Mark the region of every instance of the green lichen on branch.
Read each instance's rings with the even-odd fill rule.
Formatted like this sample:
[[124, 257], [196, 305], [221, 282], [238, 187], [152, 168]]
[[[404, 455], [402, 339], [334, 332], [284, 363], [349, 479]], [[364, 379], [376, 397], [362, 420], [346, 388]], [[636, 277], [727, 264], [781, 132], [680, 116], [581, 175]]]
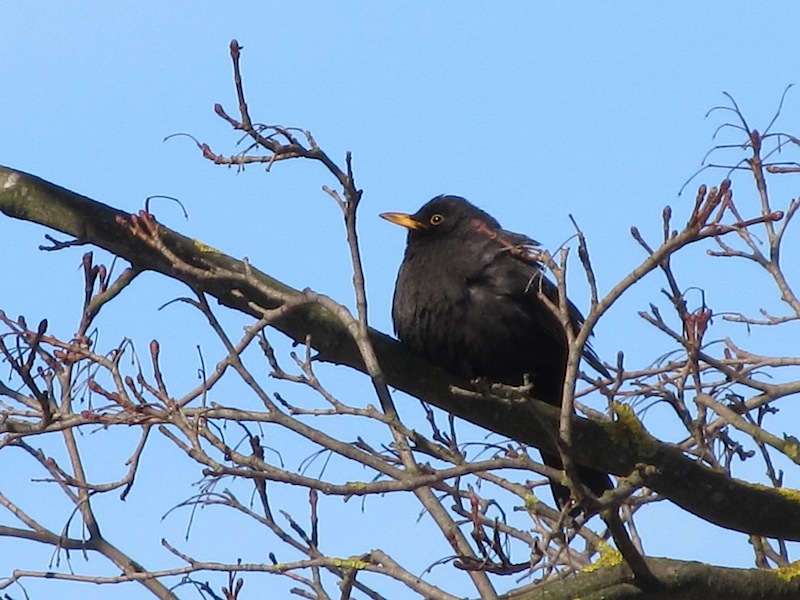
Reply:
[[353, 488], [354, 490], [355, 491], [362, 492], [367, 489], [367, 484], [363, 482], [355, 481], [348, 481], [346, 485]]
[[783, 451], [790, 459], [796, 463], [800, 464], [800, 443], [795, 437], [791, 436], [785, 436], [785, 444], [783, 447]]
[[598, 545], [599, 555], [598, 560], [582, 569], [583, 572], [590, 573], [606, 567], [613, 567], [622, 564], [624, 559], [621, 553], [616, 548], [605, 542]]
[[777, 491], [784, 497], [796, 502], [800, 503], [800, 491], [794, 489], [788, 488], [777, 488]]
[[524, 500], [524, 506], [526, 511], [530, 512], [535, 510], [534, 506], [535, 507], [540, 501], [533, 493], [525, 495]]
[[361, 559], [350, 558], [352, 559], [334, 559], [333, 562], [334, 566], [345, 569], [356, 570], [361, 570], [366, 569], [371, 564]]
[[795, 561], [783, 567], [778, 568], [774, 570], [774, 574], [780, 578], [785, 581], [790, 581], [796, 577], [800, 576], [800, 561]]
[[637, 455], [649, 458], [655, 456], [658, 450], [658, 444], [646, 430], [635, 414], [631, 406], [626, 404], [614, 403], [612, 407], [616, 420], [602, 423], [602, 426], [616, 444], [634, 451]]
[[223, 254], [221, 251], [200, 241], [195, 239], [193, 240], [195, 248], [200, 252], [203, 253]]

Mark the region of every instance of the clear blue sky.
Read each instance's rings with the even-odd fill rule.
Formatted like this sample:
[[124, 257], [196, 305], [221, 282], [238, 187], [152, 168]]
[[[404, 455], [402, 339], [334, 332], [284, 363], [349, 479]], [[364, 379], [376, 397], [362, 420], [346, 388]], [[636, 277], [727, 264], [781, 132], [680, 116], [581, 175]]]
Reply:
[[[405, 236], [375, 215], [386, 210], [412, 211], [435, 194], [464, 194], [498, 218], [506, 228], [524, 232], [553, 249], [572, 235], [568, 214], [574, 215], [589, 239], [601, 289], [608, 289], [643, 257], [627, 231], [634, 224], [654, 243], [658, 239], [662, 206], [672, 203], [679, 222], [684, 219], [698, 183], [718, 184], [722, 171], [704, 172], [680, 198], [679, 189], [698, 168], [725, 113], [704, 114], [733, 94], [751, 123], [761, 129], [770, 121], [785, 87], [797, 81], [796, 28], [800, 12], [795, 3], [707, 2], [611, 4], [591, 2], [559, 3], [243, 2], [238, 3], [148, 2], [6, 3], [0, 25], [0, 161], [131, 212], [142, 207], [145, 197], [160, 194], [178, 197], [190, 213], [189, 222], [166, 200], [152, 205], [161, 222], [252, 263], [296, 287], [309, 286], [351, 304], [348, 259], [336, 206], [319, 188], [333, 182], [319, 167], [279, 163], [269, 174], [255, 167], [240, 173], [205, 162], [187, 137], [161, 141], [171, 133], [186, 132], [229, 154], [237, 135], [212, 113], [215, 101], [236, 112], [227, 43], [236, 37], [244, 47], [243, 68], [251, 113], [257, 121], [308, 128], [334, 158], [352, 150], [358, 183], [365, 191], [360, 223], [373, 327], [390, 332], [389, 305]], [[5, 251], [0, 263], [0, 309], [35, 320], [48, 317], [53, 330], [68, 338], [74, 331], [82, 286], [77, 268], [83, 249], [51, 254], [37, 251], [45, 230], [3, 218], [0, 225]], [[180, 307], [157, 308], [186, 290], [148, 275], [101, 320], [102, 341], [110, 346], [126, 335], [143, 348], [154, 337], [161, 338], [177, 387], [195, 384], [196, 344], [214, 350], [197, 316]], [[753, 564], [746, 536], [712, 528], [661, 502], [638, 521], [648, 552], [740, 566]], [[634, 365], [643, 366], [670, 346], [637, 318], [663, 284], [655, 277], [623, 302], [597, 330], [596, 348], [607, 360], [623, 349]], [[135, 557], [154, 567], [166, 556], [157, 541], [164, 535], [180, 543], [188, 513], [157, 519], [192, 489], [165, 490], [173, 474], [143, 480], [127, 503], [125, 517], [163, 528], [131, 541]], [[738, 277], [697, 251], [676, 266], [686, 281], [705, 284], [710, 304], [717, 311], [779, 309], [775, 294], [754, 296], [755, 280]], [[0, 547], [0, 576], [17, 566], [45, 569], [48, 554], [15, 544], [13, 557]], [[26, 475], [5, 451], [0, 459], [0, 492], [13, 492], [2, 482], [23, 481]], [[789, 92], [781, 127], [797, 135], [800, 89]], [[217, 536], [215, 517], [207, 510], [192, 535]], [[361, 552], [385, 543], [376, 535], [375, 541], [344, 543], [342, 552]], [[144, 513], [137, 495], [158, 497], [159, 515]], [[721, 327], [718, 333], [761, 343], [759, 335]], [[68, 587], [74, 597], [104, 597], [105, 590]], [[734, 181], [740, 203], [753, 192], [745, 177]], [[586, 303], [576, 267], [572, 294], [579, 306]], [[114, 597], [145, 598], [145, 592], [129, 584]], [[285, 581], [268, 577], [264, 589], [285, 590]], [[772, 188], [776, 201], [792, 194], [791, 186]], [[173, 475], [187, 485], [200, 477], [196, 472]], [[55, 583], [28, 583], [31, 590], [55, 590]], [[367, 519], [379, 516], [379, 503], [366, 504]], [[261, 556], [278, 544], [256, 541]], [[392, 540], [419, 533], [394, 530]], [[54, 525], [68, 516], [53, 509]], [[721, 142], [741, 141], [724, 131]], [[656, 418], [645, 424], [659, 431]]]

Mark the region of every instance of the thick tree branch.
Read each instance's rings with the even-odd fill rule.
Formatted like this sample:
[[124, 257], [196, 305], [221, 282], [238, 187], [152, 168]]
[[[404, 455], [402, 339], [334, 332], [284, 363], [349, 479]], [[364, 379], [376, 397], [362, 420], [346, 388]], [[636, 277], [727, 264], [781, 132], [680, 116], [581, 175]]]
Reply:
[[[268, 310], [271, 325], [302, 344], [309, 338], [320, 359], [366, 372], [359, 350], [339, 318], [309, 299], [310, 295], [292, 288], [235, 259], [155, 223], [149, 215], [133, 216], [27, 174], [0, 166], [0, 210], [8, 216], [33, 222], [75, 237], [78, 242], [98, 246], [129, 261], [135, 270], [154, 270], [215, 297], [221, 304], [261, 318]], [[679, 448], [650, 437], [630, 410], [621, 406], [616, 422], [603, 424], [575, 417], [572, 429], [574, 456], [579, 463], [623, 476], [638, 469], [645, 484], [688, 511], [719, 526], [761, 536], [800, 541], [800, 494], [745, 483], [714, 471], [685, 456]], [[469, 382], [460, 381], [405, 350], [400, 343], [373, 329], [369, 334], [387, 383], [464, 419], [505, 436], [554, 453], [559, 416], [558, 409], [540, 402], [521, 401], [479, 394], [459, 394], [453, 387], [470, 388]], [[148, 242], [145, 233], [156, 230], [159, 248]]]
[[660, 583], [658, 591], [645, 591], [634, 585], [632, 573], [626, 563], [606, 566], [594, 565], [573, 576], [541, 585], [529, 590], [520, 589], [503, 596], [503, 600], [560, 600], [564, 598], [579, 598], [586, 600], [670, 600], [677, 598], [684, 600], [759, 600], [765, 598], [776, 600], [800, 598], [800, 579], [797, 575], [795, 565], [774, 571], [755, 569], [737, 569], [713, 566], [702, 563], [659, 558], [646, 558], [647, 565]]

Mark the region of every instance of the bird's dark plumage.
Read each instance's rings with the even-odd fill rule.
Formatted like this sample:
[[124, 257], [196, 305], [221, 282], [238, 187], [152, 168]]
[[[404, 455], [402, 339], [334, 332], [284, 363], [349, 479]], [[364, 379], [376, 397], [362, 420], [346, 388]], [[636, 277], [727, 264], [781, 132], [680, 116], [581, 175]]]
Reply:
[[[560, 405], [568, 350], [566, 336], [559, 320], [539, 297], [539, 292], [558, 304], [558, 289], [545, 276], [530, 249], [538, 244], [526, 236], [503, 230], [494, 218], [462, 198], [454, 196], [439, 196], [428, 202], [414, 214], [386, 213], [380, 216], [409, 229], [406, 251], [397, 280], [392, 313], [396, 333], [401, 341], [433, 363], [464, 378], [485, 378], [493, 382], [520, 385], [527, 374], [531, 379], [534, 397], [555, 405]], [[607, 474], [580, 466], [579, 474], [583, 483], [598, 494], [611, 487]], [[569, 497], [568, 489], [553, 484], [554, 497], [562, 506]], [[573, 327], [578, 330], [583, 317], [571, 302], [569, 308]], [[548, 465], [561, 468], [560, 457], [543, 453], [543, 460]], [[597, 368], [604, 369], [590, 348], [584, 357]]]

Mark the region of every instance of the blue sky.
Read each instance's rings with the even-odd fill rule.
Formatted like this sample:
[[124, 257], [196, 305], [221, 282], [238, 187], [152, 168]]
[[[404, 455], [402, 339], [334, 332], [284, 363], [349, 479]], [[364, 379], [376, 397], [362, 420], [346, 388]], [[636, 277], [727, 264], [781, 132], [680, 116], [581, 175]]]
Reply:
[[[575, 216], [588, 238], [601, 289], [608, 289], [643, 257], [627, 231], [634, 224], [654, 243], [658, 239], [662, 206], [672, 204], [678, 222], [684, 219], [698, 183], [716, 184], [726, 173], [706, 170], [679, 198], [680, 187], [700, 166], [715, 131], [730, 115], [708, 109], [728, 103], [722, 92], [731, 92], [752, 124], [761, 130], [771, 119], [786, 85], [796, 82], [796, 4], [775, 2], [763, 7], [744, 2], [606, 4], [591, 2], [559, 3], [244, 2], [236, 3], [144, 2], [19, 3], [5, 7], [0, 29], [0, 163], [26, 171], [128, 211], [141, 208], [146, 197], [160, 194], [178, 197], [191, 215], [187, 222], [169, 201], [156, 201], [154, 209], [162, 223], [251, 262], [295, 287], [312, 287], [352, 305], [347, 252], [337, 207], [319, 188], [334, 183], [318, 166], [286, 163], [239, 173], [204, 161], [188, 138], [168, 135], [185, 132], [229, 154], [237, 137], [212, 111], [215, 101], [236, 112], [227, 43], [236, 37], [244, 47], [243, 70], [251, 113], [257, 121], [308, 128], [333, 158], [352, 150], [358, 184], [365, 190], [360, 223], [373, 327], [390, 332], [389, 306], [405, 236], [376, 215], [387, 210], [411, 211], [440, 192], [464, 195], [497, 217], [506, 228], [526, 233], [553, 249], [573, 235], [568, 215]], [[0, 232], [7, 250], [0, 262], [0, 309], [36, 320], [47, 316], [55, 330], [68, 338], [74, 330], [82, 286], [77, 268], [83, 250], [41, 254], [43, 229], [2, 218]], [[197, 316], [180, 307], [157, 308], [186, 290], [149, 274], [100, 320], [103, 341], [110, 345], [127, 335], [141, 347], [158, 336], [177, 383], [193, 384], [197, 366], [195, 346], [214, 348]], [[639, 520], [648, 552], [740, 566], [753, 564], [745, 536], [709, 527], [662, 502]], [[687, 287], [701, 282], [715, 311], [781, 309], [775, 293], [753, 294], [764, 280], [751, 268], [735, 273], [697, 250], [675, 264]], [[607, 360], [623, 349], [633, 364], [644, 366], [670, 346], [635, 315], [657, 297], [662, 282], [654, 276], [619, 305], [598, 328], [595, 346]], [[800, 91], [791, 90], [778, 127], [797, 134]], [[720, 325], [717, 336], [733, 335], [755, 346], [781, 344], [780, 340]], [[154, 566], [164, 557], [157, 532], [140, 544], [143, 562]], [[0, 481], [24, 479], [18, 465], [0, 457]], [[585, 305], [585, 287], [575, 264], [571, 290], [577, 305]], [[141, 481], [142, 495], [158, 495], [172, 478]], [[771, 186], [776, 203], [795, 194], [788, 178]], [[753, 193], [745, 176], [733, 181], [742, 207]], [[162, 524], [180, 539], [186, 521], [172, 516]], [[117, 597], [146, 597], [136, 586], [128, 586]], [[654, 417], [645, 424], [668, 436], [668, 429]], [[728, 129], [721, 131], [719, 142], [739, 142]], [[13, 566], [0, 551], [0, 575]], [[198, 519], [215, 536], [213, 518]], [[198, 473], [174, 475], [189, 484]], [[127, 503], [134, 519], [138, 505], [133, 497]], [[104, 592], [83, 587], [84, 598]], [[17, 552], [42, 557], [21, 544]], [[277, 578], [262, 583], [283, 590]], [[370, 548], [352, 544], [353, 553]]]

